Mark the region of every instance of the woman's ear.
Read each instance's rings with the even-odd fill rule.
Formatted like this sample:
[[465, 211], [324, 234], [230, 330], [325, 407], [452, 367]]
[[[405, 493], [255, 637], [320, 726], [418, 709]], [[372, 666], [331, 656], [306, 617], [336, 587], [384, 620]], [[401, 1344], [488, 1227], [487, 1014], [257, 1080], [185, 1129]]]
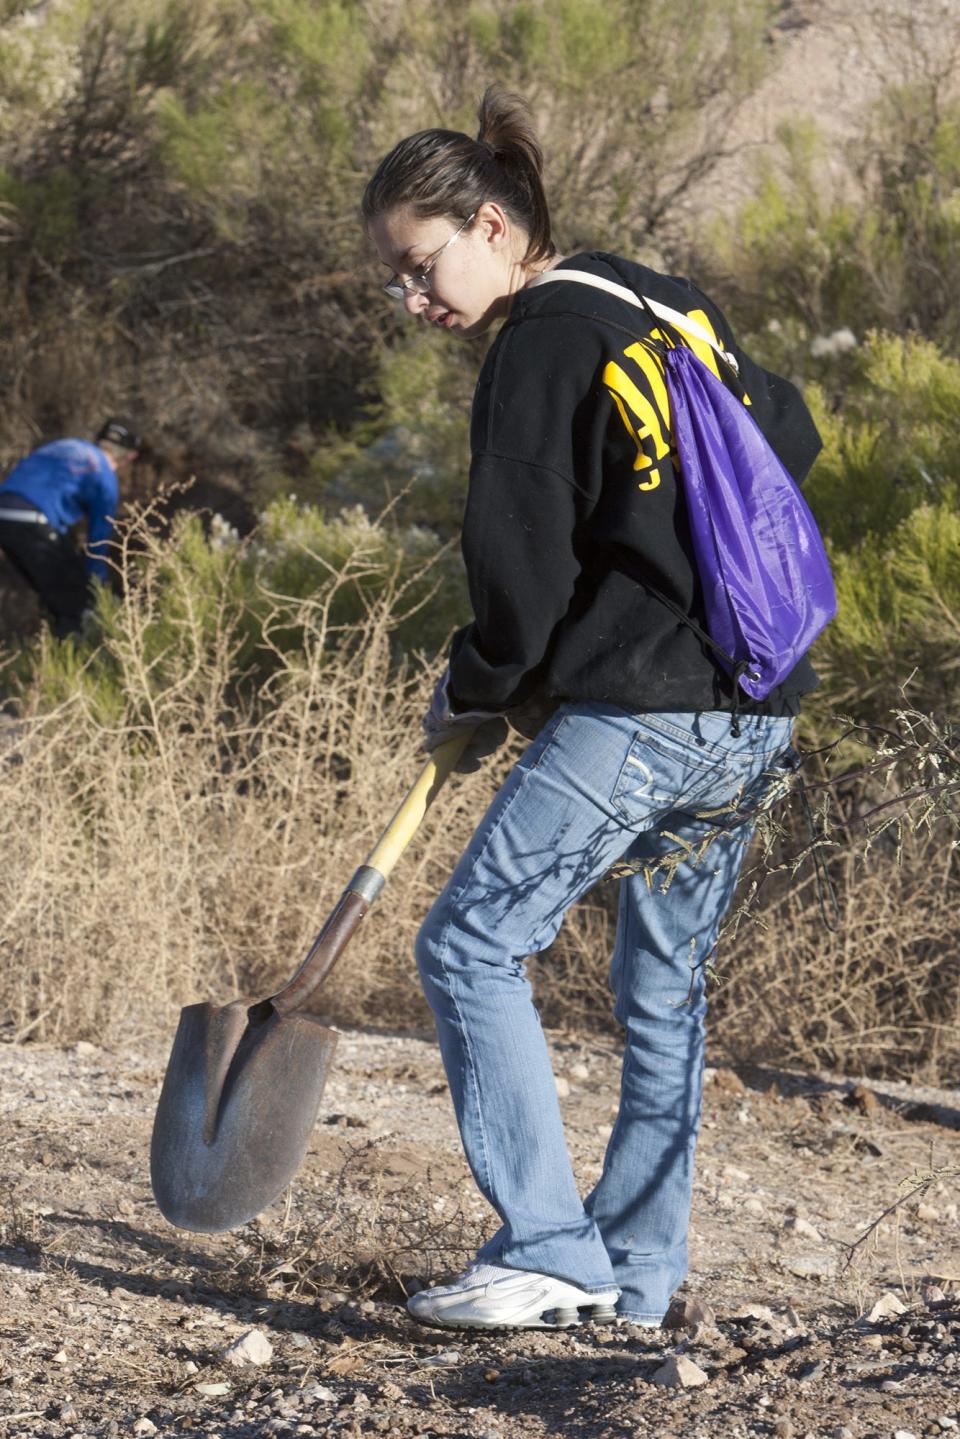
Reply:
[[494, 249], [500, 249], [509, 243], [511, 234], [511, 224], [505, 212], [496, 201], [486, 201], [478, 208], [476, 222], [479, 232], [485, 242]]

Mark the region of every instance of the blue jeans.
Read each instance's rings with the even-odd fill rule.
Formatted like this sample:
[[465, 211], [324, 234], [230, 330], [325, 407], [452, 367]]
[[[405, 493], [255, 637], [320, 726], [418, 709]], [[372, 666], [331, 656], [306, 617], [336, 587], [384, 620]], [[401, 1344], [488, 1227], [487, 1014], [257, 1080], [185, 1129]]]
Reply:
[[716, 821], [702, 816], [740, 798], [751, 805], [762, 796], [788, 747], [792, 720], [742, 715], [740, 738], [732, 739], [729, 713], [627, 713], [614, 706], [592, 702], [565, 705], [554, 715], [509, 775], [420, 931], [416, 949], [424, 990], [434, 1016], [464, 1149], [479, 1188], [501, 1218], [501, 1229], [480, 1249], [480, 1259], [564, 1278], [593, 1293], [620, 1287], [619, 1312], [637, 1321], [658, 1321], [687, 1271], [687, 1233], [702, 1088], [705, 1002], [703, 964], [731, 898], [752, 827], [747, 824], [714, 842], [699, 863], [683, 862], [666, 892], [640, 874], [621, 880], [617, 937], [610, 975], [616, 1017], [626, 1032], [620, 1100], [599, 1183], [584, 1202], [578, 1192], [564, 1139], [555, 1081], [525, 968], [527, 958], [550, 945], [568, 908], [620, 859], [651, 859], [677, 848], [676, 836], [694, 845]]

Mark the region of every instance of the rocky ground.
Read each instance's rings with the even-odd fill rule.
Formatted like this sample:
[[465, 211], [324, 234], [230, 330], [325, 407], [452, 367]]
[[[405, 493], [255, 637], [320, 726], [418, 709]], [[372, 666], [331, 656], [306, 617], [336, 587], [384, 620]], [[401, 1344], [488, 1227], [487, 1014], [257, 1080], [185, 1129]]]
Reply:
[[[480, 1337], [421, 1329], [406, 1317], [401, 1296], [443, 1269], [458, 1267], [492, 1225], [459, 1154], [446, 1088], [433, 1043], [427, 1037], [345, 1034], [307, 1163], [285, 1200], [244, 1231], [208, 1238], [175, 1231], [155, 1211], [146, 1170], [149, 1132], [165, 1054], [4, 1045], [0, 1054], [0, 1436], [184, 1435], [239, 1439], [264, 1434], [516, 1439], [545, 1435], [711, 1439], [750, 1435], [916, 1436], [956, 1432], [960, 1413], [960, 1103], [957, 1094], [878, 1085], [872, 1090], [826, 1076], [710, 1071], [692, 1235], [693, 1266], [679, 1329], [654, 1332], [619, 1326]], [[611, 1045], [555, 1037], [553, 1047], [574, 1159], [584, 1187], [595, 1178], [615, 1100], [618, 1059]], [[866, 1242], [855, 1241], [897, 1201]]]

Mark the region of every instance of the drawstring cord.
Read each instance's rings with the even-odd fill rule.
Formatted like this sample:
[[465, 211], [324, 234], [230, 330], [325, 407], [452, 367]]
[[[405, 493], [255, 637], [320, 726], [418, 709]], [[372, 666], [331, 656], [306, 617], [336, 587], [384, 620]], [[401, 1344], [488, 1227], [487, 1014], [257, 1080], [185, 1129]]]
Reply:
[[731, 737], [741, 738], [740, 715], [745, 691], [741, 690], [740, 681], [744, 675], [755, 680], [759, 677], [750, 660], [737, 661], [671, 599], [644, 578], [638, 582], [673, 613], [680, 623], [691, 630], [703, 644], [713, 650], [730, 669], [733, 688], [731, 712]]
[[731, 737], [736, 738], [741, 738], [741, 731], [739, 717], [742, 691], [740, 685], [740, 680], [743, 675], [749, 673], [749, 661], [744, 660], [735, 664], [732, 672], [733, 696], [731, 714]]

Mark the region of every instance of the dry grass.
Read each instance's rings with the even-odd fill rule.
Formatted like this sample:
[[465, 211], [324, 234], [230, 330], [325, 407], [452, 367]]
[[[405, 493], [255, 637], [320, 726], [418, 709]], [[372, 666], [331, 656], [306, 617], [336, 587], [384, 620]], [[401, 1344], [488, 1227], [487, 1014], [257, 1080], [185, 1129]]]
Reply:
[[332, 1178], [319, 1220], [285, 1216], [280, 1224], [258, 1219], [237, 1234], [230, 1265], [216, 1276], [222, 1287], [237, 1291], [311, 1298], [337, 1293], [402, 1301], [417, 1289], [447, 1273], [460, 1271], [477, 1248], [477, 1219], [467, 1213], [460, 1194], [427, 1165], [417, 1177], [387, 1184], [379, 1165], [378, 1144], [374, 1141], [351, 1152]]
[[[0, 939], [7, 957], [0, 983], [0, 1008], [11, 1019], [11, 1036], [60, 1041], [167, 1030], [181, 1003], [267, 993], [295, 968], [317, 929], [423, 763], [418, 728], [431, 681], [427, 670], [397, 666], [389, 647], [397, 594], [388, 588], [353, 626], [333, 624], [339, 590], [364, 572], [365, 555], [355, 554], [304, 603], [278, 608], [262, 627], [263, 646], [277, 646], [279, 623], [296, 622], [304, 642], [291, 654], [274, 649], [272, 677], [255, 693], [238, 687], [239, 622], [225, 604], [214, 622], [184, 586], [181, 613], [163, 622], [172, 639], [158, 653], [151, 576], [165, 559], [164, 543], [154, 538], [144, 580], [129, 593], [106, 641], [123, 693], [121, 713], [111, 714], [80, 672], [54, 711], [29, 713], [36, 697], [27, 691], [23, 717], [7, 731], [1, 835], [5, 857], [0, 884]], [[357, 939], [320, 1002], [334, 1019], [383, 1021], [411, 1017], [418, 1001], [411, 946], [415, 926], [468, 833], [492, 783], [488, 775], [452, 782], [441, 801], [442, 817], [429, 816], [402, 871]]]
[[835, 933], [824, 926], [812, 873], [801, 874], [766, 902], [761, 927], [742, 930], [722, 957], [722, 986], [715, 998], [716, 1034], [733, 1058], [744, 1061], [775, 1059], [782, 1063], [828, 1068], [850, 1074], [878, 1074], [946, 1086], [960, 1080], [960, 971], [956, 943], [957, 854], [940, 830], [904, 834], [899, 853], [893, 845], [878, 845], [864, 857], [851, 846], [832, 860], [831, 870], [841, 910]]
[[[419, 719], [429, 695], [432, 667], [416, 659], [399, 664], [390, 640], [406, 601], [400, 581], [383, 583], [355, 621], [336, 619], [341, 594], [376, 563], [360, 548], [334, 573], [319, 560], [317, 591], [300, 603], [277, 601], [261, 625], [256, 656], [270, 655], [272, 670], [260, 687], [242, 682], [240, 654], [249, 666], [248, 615], [229, 601], [230, 567], [223, 569], [222, 590], [197, 597], [184, 576], [176, 616], [166, 612], [158, 575], [172, 563], [170, 541], [140, 534], [139, 575], [103, 640], [121, 698], [111, 709], [83, 669], [61, 681], [62, 700], [51, 710], [28, 687], [18, 717], [4, 732], [0, 886], [0, 1003], [4, 1038], [101, 1041], [170, 1031], [180, 1004], [267, 994], [292, 972], [350, 876], [370, 848], [420, 766]], [[949, 1083], [957, 1074], [960, 998], [955, 943], [956, 852], [934, 832], [922, 831], [858, 857], [852, 844], [831, 861], [843, 911], [838, 933], [826, 932], [809, 874], [763, 888], [761, 923], [740, 929], [721, 954], [722, 986], [714, 997], [714, 1039], [737, 1061], [771, 1061]], [[476, 775], [450, 781], [380, 902], [315, 1004], [334, 1021], [395, 1026], [428, 1022], [411, 955], [416, 928], [466, 843], [511, 756], [506, 752]], [[547, 1023], [569, 1029], [612, 1026], [605, 977], [613, 935], [615, 886], [608, 881], [572, 913], [554, 949], [531, 968]], [[286, 649], [292, 624], [303, 642]]]

